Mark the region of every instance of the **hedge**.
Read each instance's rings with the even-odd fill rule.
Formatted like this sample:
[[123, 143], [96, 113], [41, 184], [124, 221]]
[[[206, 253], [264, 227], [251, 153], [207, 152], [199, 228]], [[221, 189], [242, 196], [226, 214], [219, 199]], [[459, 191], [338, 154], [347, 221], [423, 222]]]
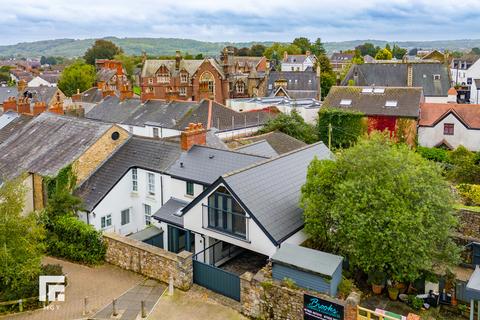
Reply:
[[419, 146], [417, 148], [417, 152], [423, 157], [429, 160], [436, 161], [434, 162], [448, 163], [449, 161], [448, 151], [444, 149], [438, 148], [431, 148]]
[[106, 251], [106, 245], [102, 237], [101, 232], [95, 230], [93, 226], [87, 224], [75, 217], [66, 215], [59, 217], [51, 222], [47, 238], [47, 250], [51, 255], [88, 264], [96, 264], [101, 263], [104, 259]]

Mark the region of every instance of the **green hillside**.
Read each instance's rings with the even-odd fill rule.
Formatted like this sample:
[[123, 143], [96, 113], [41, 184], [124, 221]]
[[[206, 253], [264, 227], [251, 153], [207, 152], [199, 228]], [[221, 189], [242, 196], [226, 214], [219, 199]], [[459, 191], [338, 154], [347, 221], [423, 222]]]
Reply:
[[[238, 47], [249, 47], [255, 43], [260, 43], [265, 45], [269, 45], [273, 42], [245, 42], [241, 43], [221, 42], [211, 42], [199, 41], [188, 39], [162, 38], [122, 38], [111, 37], [104, 38], [112, 41], [122, 48], [128, 54], [140, 55], [144, 51], [150, 55], [173, 55], [177, 49], [191, 54], [218, 55], [221, 49], [229, 44]], [[52, 56], [77, 57], [82, 55], [93, 43], [94, 39], [75, 40], [73, 39], [58, 39], [54, 40], [50, 40], [22, 43], [12, 45], [0, 46], [0, 56], [6, 57], [15, 56], [29, 57]], [[467, 50], [473, 47], [480, 47], [480, 39], [465, 39], [463, 40], [414, 41], [395, 42], [400, 46], [407, 48], [439, 49], [458, 50]], [[328, 52], [350, 49], [365, 42], [370, 42], [383, 47], [388, 42], [379, 40], [353, 40], [355, 41], [331, 42], [325, 43], [325, 47]]]

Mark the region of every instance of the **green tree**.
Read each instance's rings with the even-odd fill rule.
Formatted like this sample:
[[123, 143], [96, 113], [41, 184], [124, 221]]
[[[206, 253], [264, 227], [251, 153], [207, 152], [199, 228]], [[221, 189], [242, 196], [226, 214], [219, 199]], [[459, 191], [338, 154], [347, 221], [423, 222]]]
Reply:
[[250, 51], [250, 55], [253, 56], [259, 57], [263, 56], [266, 48], [264, 45], [259, 44], [255, 44], [251, 46]]
[[362, 57], [368, 55], [375, 57], [377, 50], [373, 44], [367, 42], [363, 44], [356, 47], [355, 46], [355, 50], [357, 50], [361, 53], [360, 54]]
[[321, 97], [324, 98], [327, 96], [332, 86], [334, 86], [336, 82], [336, 75], [332, 72], [321, 72], [320, 84], [321, 88]]
[[78, 88], [82, 92], [90, 88], [95, 84], [96, 76], [95, 69], [92, 65], [86, 64], [82, 62], [75, 62], [75, 63], [65, 68], [61, 75], [60, 80], [59, 78], [58, 86], [67, 96], [71, 96], [76, 93]]
[[123, 50], [115, 45], [113, 42], [104, 39], [96, 40], [92, 47], [87, 50], [84, 55], [84, 59], [88, 64], [95, 65], [95, 59], [113, 59], [115, 55], [123, 53]]
[[418, 279], [423, 271], [433, 271], [438, 264], [458, 263], [458, 249], [450, 237], [456, 224], [453, 212], [453, 197], [448, 183], [442, 176], [442, 169], [434, 163], [421, 157], [404, 144], [395, 144], [387, 136], [377, 133], [369, 139], [360, 139], [356, 145], [337, 154], [336, 161], [326, 160], [314, 160], [309, 167], [306, 184], [302, 187], [301, 203], [304, 209], [305, 229], [313, 240], [325, 244], [347, 256], [351, 265], [360, 269], [367, 273], [382, 272], [394, 281], [412, 281]]
[[291, 44], [284, 44], [276, 42], [276, 43], [271, 44], [273, 45], [265, 49], [264, 54], [268, 59], [272, 59], [272, 55], [276, 54], [277, 57], [281, 59], [283, 56], [285, 51], [289, 54], [301, 54], [301, 49], [295, 45]]
[[245, 47], [238, 49], [237, 54], [237, 56], [249, 56], [250, 54], [250, 49], [248, 47]]
[[392, 55], [391, 51], [390, 51], [386, 48], [382, 49], [380, 49], [375, 56], [375, 59], [378, 60], [390, 60], [392, 59]]
[[397, 45], [395, 43], [392, 49], [392, 55], [397, 59], [402, 59], [407, 53], [407, 49], [401, 48]]
[[22, 182], [21, 178], [14, 180], [5, 182], [0, 188], [0, 302], [4, 297], [13, 299], [26, 298], [31, 296], [23, 296], [24, 292], [31, 294], [26, 288], [30, 289], [29, 284], [37, 279], [39, 273], [41, 268], [41, 260], [44, 249], [43, 243], [44, 235], [44, 231], [41, 225], [37, 224], [37, 217], [33, 212], [26, 215], [22, 213], [24, 206], [24, 198], [26, 194], [26, 188]]
[[298, 37], [293, 40], [292, 44], [295, 45], [300, 48], [302, 54], [305, 54], [307, 50], [308, 51], [312, 51], [311, 50], [312, 45], [309, 39], [305, 37]]
[[448, 158], [448, 162], [452, 164], [452, 168], [447, 174], [448, 177], [455, 182], [459, 183], [480, 184], [480, 165], [477, 164], [477, 155], [469, 150], [462, 146], [460, 146], [453, 151], [449, 153]]
[[[331, 108], [327, 106], [323, 106], [318, 113], [317, 128], [318, 135], [320, 140], [327, 144], [330, 136], [332, 148], [349, 147], [355, 144], [359, 137], [363, 135], [366, 129], [363, 120], [364, 114], [354, 111]], [[329, 134], [329, 126], [331, 126], [332, 130]]]
[[418, 48], [412, 48], [408, 53], [408, 55], [412, 56], [416, 56], [418, 51]]
[[318, 141], [314, 126], [311, 125], [305, 122], [301, 115], [295, 110], [289, 115], [281, 113], [276, 117], [268, 121], [264, 126], [259, 132], [260, 134], [278, 130], [293, 137], [306, 143], [313, 143]]
[[471, 52], [476, 55], [480, 55], [480, 48], [476, 47], [475, 47], [471, 49]]
[[317, 38], [315, 42], [311, 45], [311, 52], [318, 57], [318, 56], [322, 55], [326, 55], [326, 51], [322, 42], [320, 38]]
[[203, 54], [200, 53], [195, 56], [195, 60], [200, 60], [204, 59], [204, 58]]

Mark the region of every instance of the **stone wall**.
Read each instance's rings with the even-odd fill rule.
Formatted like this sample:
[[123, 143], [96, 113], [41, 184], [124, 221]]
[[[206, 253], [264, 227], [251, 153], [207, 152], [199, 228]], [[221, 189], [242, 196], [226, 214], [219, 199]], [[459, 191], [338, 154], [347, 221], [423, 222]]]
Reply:
[[106, 261], [127, 270], [130, 270], [163, 282], [168, 283], [170, 276], [173, 276], [174, 286], [182, 290], [187, 290], [191, 288], [193, 281], [193, 274], [192, 253], [184, 251], [177, 254], [172, 253], [160, 248], [149, 245], [140, 241], [128, 238], [112, 233], [105, 233], [104, 238], [107, 243]]
[[345, 316], [344, 320], [356, 320], [356, 308], [360, 301], [360, 296], [354, 292], [345, 300], [335, 299], [323, 294], [318, 293], [299, 288], [290, 288], [282, 285], [279, 281], [273, 280], [266, 270], [261, 270], [255, 275], [249, 272], [247, 272], [240, 277], [241, 285], [241, 295], [242, 313], [247, 316], [252, 318], [259, 319], [290, 320], [303, 319], [303, 299], [304, 292], [332, 302], [337, 304], [344, 305]]

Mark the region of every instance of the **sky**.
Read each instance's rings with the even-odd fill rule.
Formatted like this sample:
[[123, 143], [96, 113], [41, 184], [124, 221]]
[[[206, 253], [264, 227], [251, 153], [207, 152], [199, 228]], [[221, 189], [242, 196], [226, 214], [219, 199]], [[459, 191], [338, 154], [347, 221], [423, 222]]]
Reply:
[[297, 36], [305, 36], [311, 39], [319, 37], [324, 41], [336, 41], [374, 39], [391, 41], [424, 40], [480, 39], [480, 0], [453, 1], [449, 0], [309, 0], [241, 0], [179, 0], [175, 1], [152, 0], [1, 0], [2, 14], [0, 21], [0, 45], [14, 44], [20, 42], [63, 38], [84, 39], [110, 36], [125, 37], [156, 37], [185, 38], [206, 41], [290, 41]]

